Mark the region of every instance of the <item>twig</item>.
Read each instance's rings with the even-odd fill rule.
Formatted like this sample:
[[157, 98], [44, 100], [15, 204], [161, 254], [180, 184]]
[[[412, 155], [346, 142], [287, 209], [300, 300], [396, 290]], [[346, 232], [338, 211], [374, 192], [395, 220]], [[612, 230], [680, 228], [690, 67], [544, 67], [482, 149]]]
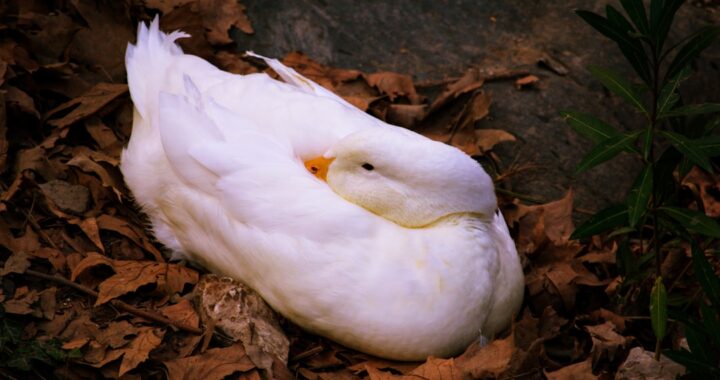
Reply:
[[[155, 313], [140, 309], [122, 301], [116, 299], [109, 301], [117, 308], [148, 320], [166, 325], [170, 325], [182, 330], [195, 334], [203, 334], [203, 330], [199, 328], [187, 325], [164, 317]], [[71, 281], [61, 276], [55, 275], [51, 275], [32, 270], [27, 270], [23, 272], [29, 275], [58, 283], [72, 288], [96, 298], [99, 296], [99, 293], [89, 288]]]
[[312, 348], [298, 354], [291, 358], [289, 361], [291, 363], [297, 362], [303, 360], [321, 352], [322, 352], [324, 348], [320, 345], [319, 345]]

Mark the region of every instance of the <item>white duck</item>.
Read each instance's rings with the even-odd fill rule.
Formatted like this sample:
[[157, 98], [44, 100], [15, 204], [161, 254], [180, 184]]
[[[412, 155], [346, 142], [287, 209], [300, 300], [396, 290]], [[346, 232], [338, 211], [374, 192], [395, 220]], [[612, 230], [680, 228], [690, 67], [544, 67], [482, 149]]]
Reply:
[[273, 308], [303, 328], [369, 354], [400, 360], [416, 360], [457, 354], [481, 335], [489, 337], [506, 327], [521, 304], [525, 285], [516, 249], [496, 204], [492, 180], [478, 164], [459, 150], [373, 118], [332, 93], [272, 59], [263, 59], [283, 78], [284, 83], [263, 74], [241, 76], [224, 72], [198, 57], [184, 54], [174, 41], [187, 35], [181, 32], [162, 34], [157, 17], [148, 27], [140, 24], [136, 46], [129, 44], [126, 55], [129, 88], [135, 107], [133, 131], [120, 165], [129, 188], [150, 219], [157, 239], [174, 251], [216, 272], [239, 279], [258, 291]]

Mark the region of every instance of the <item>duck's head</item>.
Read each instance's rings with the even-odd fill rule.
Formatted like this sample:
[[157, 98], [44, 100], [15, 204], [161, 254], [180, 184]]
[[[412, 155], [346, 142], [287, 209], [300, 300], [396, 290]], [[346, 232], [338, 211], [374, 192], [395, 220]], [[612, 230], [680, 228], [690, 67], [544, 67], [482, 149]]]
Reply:
[[490, 177], [477, 162], [458, 149], [426, 138], [413, 132], [399, 128], [373, 128], [350, 134], [341, 140], [320, 158], [306, 162], [306, 167], [318, 177], [326, 180], [333, 191], [347, 200], [402, 226], [414, 228], [426, 226], [448, 215], [463, 213], [472, 213], [488, 217], [493, 215], [497, 207], [493, 183]]

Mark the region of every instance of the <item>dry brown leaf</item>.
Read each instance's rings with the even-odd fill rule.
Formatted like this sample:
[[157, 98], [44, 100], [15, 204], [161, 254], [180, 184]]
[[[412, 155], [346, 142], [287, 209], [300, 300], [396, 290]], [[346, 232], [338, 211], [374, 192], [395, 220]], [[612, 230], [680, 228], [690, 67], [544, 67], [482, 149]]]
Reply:
[[43, 247], [32, 253], [32, 256], [39, 258], [45, 259], [49, 261], [55, 270], [61, 273], [65, 271], [66, 265], [66, 256], [60, 251], [54, 248], [47, 247]]
[[630, 343], [631, 338], [623, 336], [617, 333], [615, 329], [615, 325], [610, 321], [606, 321], [605, 323], [593, 326], [585, 326], [585, 329], [590, 333], [593, 342], [592, 355], [594, 364], [603, 359], [607, 359], [612, 363], [621, 352], [626, 349], [626, 346]]
[[104, 214], [97, 217], [98, 226], [103, 230], [113, 231], [128, 238], [139, 247], [143, 248], [148, 252], [152, 254], [156, 261], [161, 262], [165, 261], [163, 256], [151, 242], [149, 238], [145, 235], [144, 231], [116, 217], [106, 214]]
[[71, 281], [75, 281], [79, 277], [84, 274], [84, 272], [91, 268], [101, 265], [107, 266], [113, 269], [113, 260], [97, 253], [93, 252], [89, 252], [85, 258], [72, 268]]
[[34, 100], [28, 94], [16, 87], [11, 86], [7, 88], [5, 96], [5, 100], [11, 105], [13, 105], [23, 112], [34, 116], [40, 119], [40, 115], [35, 106]]
[[203, 18], [203, 22], [207, 31], [206, 36], [209, 42], [214, 45], [220, 45], [229, 44], [233, 42], [229, 35], [230, 28], [235, 27], [247, 34], [255, 33], [249, 19], [245, 13], [245, 6], [236, 0], [197, 0], [197, 5]]
[[[93, 1], [81, 0], [71, 0], [72, 4], [85, 22], [81, 24], [68, 49], [73, 61], [87, 65], [90, 72], [87, 73], [88, 79], [94, 81], [108, 81], [116, 83], [120, 83], [125, 80], [124, 57], [124, 52], [128, 42], [134, 40], [135, 24], [127, 22], [126, 16], [129, 6], [123, 2], [108, 2], [101, 7]], [[123, 89], [121, 84], [107, 85], [110, 93]], [[108, 95], [101, 92], [97, 95], [103, 98]]]
[[32, 305], [39, 300], [39, 295], [37, 291], [24, 286], [16, 289], [12, 299], [6, 300], [2, 305], [5, 312], [12, 314], [26, 315], [34, 312]]
[[49, 118], [63, 111], [74, 108], [70, 113], [58, 119], [51, 120], [47, 123], [58, 128], [68, 126], [82, 119], [94, 114], [114, 100], [128, 92], [128, 87], [124, 84], [98, 83], [86, 93], [79, 97], [63, 104], [48, 112], [49, 113], [45, 116]]
[[95, 305], [100, 305], [110, 300], [136, 290], [143, 285], [156, 284], [158, 289], [164, 290], [169, 296], [181, 291], [185, 284], [196, 284], [199, 276], [195, 270], [174, 264], [168, 264], [149, 261], [119, 260], [112, 260], [96, 253], [92, 252], [74, 268], [71, 278], [73, 281], [89, 269], [99, 265], [104, 265], [112, 268], [115, 274], [100, 283], [98, 290], [99, 294]]
[[475, 135], [477, 139], [477, 143], [481, 150], [481, 152], [487, 152], [493, 149], [494, 146], [500, 143], [505, 142], [509, 142], [516, 141], [516, 137], [506, 131], [495, 129], [475, 129]]
[[2, 270], [0, 270], [0, 276], [5, 276], [10, 273], [15, 273], [22, 274], [29, 268], [31, 264], [29, 258], [29, 256], [26, 252], [20, 251], [13, 254], [6, 260]]
[[599, 377], [592, 374], [592, 359], [588, 358], [587, 360], [564, 367], [556, 371], [550, 372], [543, 371], [548, 380], [595, 380]]
[[124, 351], [123, 359], [120, 365], [119, 376], [122, 376], [129, 371], [137, 367], [137, 366], [148, 358], [150, 351], [158, 347], [162, 341], [165, 331], [160, 329], [156, 329], [149, 327], [145, 327], [140, 330], [138, 334]]
[[694, 192], [699, 195], [702, 201], [704, 210], [707, 215], [712, 218], [716, 218], [720, 216], [720, 176], [710, 174], [695, 166], [682, 180], [682, 185], [689, 188]]
[[77, 224], [85, 234], [93, 243], [98, 248], [104, 253], [105, 250], [100, 237], [100, 230], [97, 223], [96, 219], [91, 217], [81, 221], [71, 220], [68, 221], [73, 224]]
[[188, 326], [199, 327], [200, 323], [200, 317], [189, 300], [183, 298], [178, 303], [161, 308], [160, 311], [163, 315], [169, 319]]
[[[112, 171], [100, 164], [98, 158], [104, 157], [104, 155], [97, 154], [95, 158], [93, 158], [85, 153], [91, 153], [84, 150], [78, 151], [76, 149], [76, 154], [67, 163], [67, 165], [77, 167], [85, 172], [96, 174], [101, 180], [103, 186], [112, 190], [115, 194], [118, 200], [121, 200], [123, 195], [122, 190], [122, 180], [120, 175], [114, 167]], [[116, 160], [110, 159], [112, 163], [116, 163]]]
[[364, 76], [368, 84], [373, 87], [377, 88], [380, 93], [388, 96], [389, 100], [392, 102], [399, 97], [405, 97], [414, 105], [420, 104], [422, 99], [417, 93], [411, 77], [410, 76], [391, 72], [377, 72], [379, 73], [365, 74]]
[[455, 359], [456, 365], [461, 368], [473, 378], [484, 378], [489, 377], [498, 378], [509, 369], [510, 364], [516, 349], [514, 341], [514, 333], [506, 338], [493, 340], [489, 345], [481, 347], [477, 344], [471, 345], [462, 355]]
[[428, 379], [447, 380], [461, 380], [469, 378], [464, 372], [462, 368], [458, 366], [453, 358], [445, 359], [430, 357], [427, 361], [412, 371], [409, 375], [413, 375]]
[[520, 90], [521, 89], [528, 87], [534, 86], [539, 80], [538, 76], [532, 75], [528, 75], [523, 77], [516, 79], [515, 84], [516, 89]]
[[422, 120], [425, 115], [425, 110], [426, 106], [424, 105], [390, 104], [387, 112], [386, 119], [388, 123], [401, 126], [407, 128], [411, 128], [415, 126], [418, 121]]
[[168, 378], [180, 380], [193, 380], [197, 379], [210, 380], [219, 380], [237, 372], [244, 372], [252, 370], [255, 366], [247, 355], [241, 344], [235, 344], [229, 347], [210, 349], [203, 354], [170, 361], [165, 361], [164, 363], [168, 371]]
[[182, 6], [186, 4], [191, 3], [198, 0], [145, 0], [146, 6], [150, 8], [160, 10], [164, 14], [168, 13], [174, 9]]
[[481, 75], [479, 70], [475, 69], [468, 69], [463, 76], [456, 81], [449, 84], [447, 86], [443, 91], [432, 103], [427, 113], [434, 113], [441, 107], [464, 94], [474, 91], [482, 87], [484, 83], [484, 79]]

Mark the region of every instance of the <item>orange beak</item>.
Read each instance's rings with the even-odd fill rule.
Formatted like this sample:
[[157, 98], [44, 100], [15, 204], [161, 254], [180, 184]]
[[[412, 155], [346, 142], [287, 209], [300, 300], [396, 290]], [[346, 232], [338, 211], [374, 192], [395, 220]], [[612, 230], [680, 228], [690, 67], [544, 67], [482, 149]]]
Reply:
[[321, 180], [326, 181], [327, 177], [328, 169], [334, 158], [327, 159], [321, 156], [320, 157], [314, 158], [304, 162], [305, 168], [311, 173]]

